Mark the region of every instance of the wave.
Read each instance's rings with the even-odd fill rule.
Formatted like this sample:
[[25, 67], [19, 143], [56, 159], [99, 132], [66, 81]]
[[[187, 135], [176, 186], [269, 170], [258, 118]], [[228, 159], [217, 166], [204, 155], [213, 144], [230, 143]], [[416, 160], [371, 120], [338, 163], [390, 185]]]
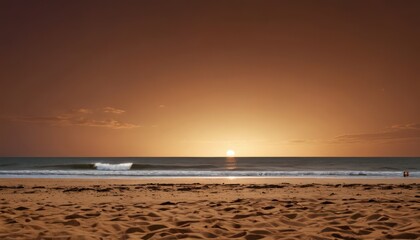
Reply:
[[39, 169], [43, 169], [47, 170], [48, 169], [67, 170], [85, 170], [96, 169], [95, 164], [96, 163], [90, 164], [85, 164], [81, 163], [83, 164], [69, 164], [51, 165], [42, 165], [36, 166], [33, 168]]
[[160, 164], [147, 164], [125, 163], [108, 163], [96, 162], [98, 163], [74, 164], [49, 165], [38, 166], [35, 168], [39, 169], [43, 169], [72, 170], [112, 170], [110, 171], [117, 170], [145, 170], [149, 169], [156, 170], [164, 170], [185, 169], [198, 169], [196, 170], [205, 169], [217, 169], [218, 167], [214, 165], [207, 164], [197, 165], [174, 165], [166, 164], [168, 165]]
[[206, 164], [198, 165], [168, 165], [150, 164], [133, 164], [133, 165], [132, 169], [135, 170], [147, 169], [166, 170], [185, 169], [214, 169], [218, 168], [217, 166], [213, 165]]
[[[402, 177], [402, 171], [214, 171], [176, 170], [133, 170], [127, 171], [126, 169], [130, 168], [132, 163], [112, 164], [101, 164], [94, 164], [98, 166], [102, 169], [92, 170], [0, 170], [0, 176], [7, 177], [19, 176], [20, 177], [76, 177], [80, 176], [89, 177], [164, 177], [298, 177], [321, 178], [388, 178], [397, 178]], [[420, 171], [414, 171], [410, 172], [410, 178], [420, 178]]]
[[118, 164], [100, 163], [95, 163], [94, 166], [97, 170], [113, 171], [130, 170], [133, 164], [134, 163], [122, 163]]

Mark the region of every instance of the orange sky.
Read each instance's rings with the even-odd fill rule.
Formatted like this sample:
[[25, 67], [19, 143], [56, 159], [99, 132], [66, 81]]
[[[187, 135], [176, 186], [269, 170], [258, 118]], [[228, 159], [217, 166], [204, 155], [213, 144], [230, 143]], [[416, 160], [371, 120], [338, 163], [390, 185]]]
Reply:
[[223, 156], [227, 149], [235, 149], [237, 156], [420, 156], [420, 22], [420, 1], [132, 1], [12, 1], [0, 2], [0, 66], [0, 156]]

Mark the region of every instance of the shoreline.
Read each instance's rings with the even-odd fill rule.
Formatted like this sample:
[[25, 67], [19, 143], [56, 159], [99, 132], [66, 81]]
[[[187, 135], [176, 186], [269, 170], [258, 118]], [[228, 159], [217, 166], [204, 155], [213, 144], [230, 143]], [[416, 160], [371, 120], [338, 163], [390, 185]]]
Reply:
[[153, 177], [135, 178], [123, 177], [111, 178], [113, 177], [105, 178], [96, 177], [92, 178], [53, 178], [49, 177], [43, 178], [4, 178], [0, 177], [0, 185], [11, 183], [27, 184], [31, 185], [36, 182], [44, 184], [72, 184], [76, 183], [85, 185], [90, 184], [102, 183], [106, 184], [110, 182], [121, 184], [143, 184], [152, 183], [161, 184], [173, 183], [180, 184], [184, 183], [189, 184], [193, 183], [206, 184], [280, 184], [284, 183], [295, 184], [364, 184], [420, 184], [420, 178], [357, 178], [294, 178], [272, 177]]

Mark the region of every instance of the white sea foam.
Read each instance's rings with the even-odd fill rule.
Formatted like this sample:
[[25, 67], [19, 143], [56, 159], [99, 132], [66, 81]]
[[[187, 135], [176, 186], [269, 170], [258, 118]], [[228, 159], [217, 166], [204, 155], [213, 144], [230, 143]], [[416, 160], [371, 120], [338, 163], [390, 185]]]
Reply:
[[131, 166], [132, 168], [133, 163], [122, 163], [118, 164], [100, 163], [95, 163], [94, 165], [97, 170], [114, 171], [119, 171], [130, 170]]

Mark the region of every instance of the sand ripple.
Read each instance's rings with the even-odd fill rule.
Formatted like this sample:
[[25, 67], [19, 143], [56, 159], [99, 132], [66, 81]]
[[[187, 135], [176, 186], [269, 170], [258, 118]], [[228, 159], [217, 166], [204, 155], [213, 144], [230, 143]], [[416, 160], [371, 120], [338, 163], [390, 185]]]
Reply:
[[265, 239], [420, 239], [420, 185], [377, 185], [355, 184], [351, 185], [311, 184], [302, 185], [284, 184], [257, 185], [183, 184], [147, 184], [71, 187], [66, 186], [54, 187], [37, 185], [29, 195], [27, 186], [0, 188], [0, 239], [244, 239], [248, 240]]

